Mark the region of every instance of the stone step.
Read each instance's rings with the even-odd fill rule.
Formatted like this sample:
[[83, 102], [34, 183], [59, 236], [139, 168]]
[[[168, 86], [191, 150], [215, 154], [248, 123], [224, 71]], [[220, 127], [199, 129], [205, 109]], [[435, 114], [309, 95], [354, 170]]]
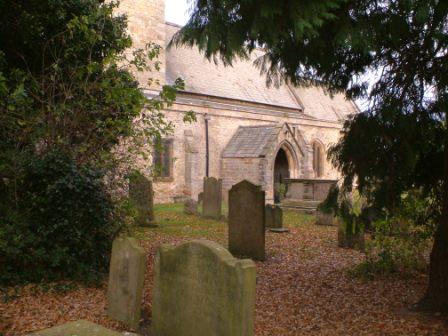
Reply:
[[293, 206], [281, 206], [282, 209], [287, 210], [296, 211], [301, 213], [310, 214], [315, 214], [316, 210], [316, 208], [309, 208]]
[[308, 200], [304, 199], [286, 199], [282, 201], [280, 205], [283, 206], [302, 207], [307, 208], [311, 208], [316, 209], [317, 207], [321, 202], [321, 201]]
[[305, 199], [286, 199], [281, 202], [280, 207], [284, 209], [292, 210], [304, 213], [310, 214], [314, 214], [318, 206], [321, 202], [322, 201], [317, 201]]

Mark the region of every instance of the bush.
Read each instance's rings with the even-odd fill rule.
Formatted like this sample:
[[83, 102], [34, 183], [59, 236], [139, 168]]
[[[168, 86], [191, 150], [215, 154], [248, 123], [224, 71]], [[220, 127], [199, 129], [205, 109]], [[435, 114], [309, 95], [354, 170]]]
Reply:
[[395, 217], [388, 219], [374, 222], [373, 227], [373, 238], [366, 245], [366, 256], [365, 261], [356, 267], [353, 271], [354, 275], [369, 279], [373, 279], [378, 275], [386, 275], [395, 273], [406, 274], [411, 274], [426, 271], [428, 263], [427, 255], [430, 247], [430, 242], [425, 227], [420, 225], [416, 225], [411, 221], [406, 221], [402, 218]]
[[53, 152], [43, 157], [29, 157], [24, 165], [24, 170], [17, 180], [4, 182], [7, 192], [1, 195], [7, 198], [1, 200], [0, 227], [0, 283], [7, 285], [28, 281], [35, 282], [43, 280], [76, 279], [87, 281], [99, 280], [102, 272], [107, 270], [112, 240], [121, 228], [121, 222], [115, 218], [114, 204], [106, 192], [102, 171], [90, 166], [78, 166], [67, 156], [58, 152]]

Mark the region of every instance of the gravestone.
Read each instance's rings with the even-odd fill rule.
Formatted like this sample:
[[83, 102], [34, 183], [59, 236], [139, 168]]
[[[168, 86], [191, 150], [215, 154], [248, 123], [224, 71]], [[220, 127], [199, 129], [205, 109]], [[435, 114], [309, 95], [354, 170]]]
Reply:
[[108, 315], [112, 318], [123, 322], [135, 330], [139, 326], [144, 279], [144, 275], [146, 267], [146, 254], [142, 247], [140, 247], [134, 238], [126, 237], [117, 237], [113, 243], [107, 295], [108, 299]]
[[249, 257], [256, 260], [265, 260], [265, 192], [261, 190], [260, 186], [257, 186], [245, 180], [233, 186], [229, 192], [229, 213], [228, 217], [229, 229], [229, 250], [233, 255]]
[[338, 226], [337, 239], [338, 237], [338, 247], [355, 249], [361, 251], [365, 251], [365, 240], [364, 233], [362, 232], [353, 233], [351, 230], [347, 230], [343, 222], [340, 219], [337, 224]]
[[152, 335], [161, 336], [189, 336], [193, 335], [248, 336], [253, 336], [253, 322], [255, 298], [256, 270], [252, 260], [237, 260], [225, 249], [215, 242], [203, 240], [195, 240], [175, 247], [166, 245], [159, 247], [155, 259], [152, 310]]
[[276, 228], [278, 229], [283, 227], [283, 212], [281, 208], [279, 206], [275, 205], [267, 204], [265, 207], [265, 224], [266, 228]]
[[141, 226], [145, 226], [152, 227], [156, 226], [155, 221], [153, 198], [153, 187], [152, 182], [148, 178], [143, 175], [139, 173], [134, 173], [129, 180], [129, 196], [132, 202], [137, 210], [137, 216], [136, 221], [137, 225]]
[[29, 335], [30, 336], [89, 336], [121, 336], [125, 335], [119, 332], [113, 331], [94, 323], [84, 320], [79, 320], [77, 321], [69, 322], [58, 326], [43, 330], [35, 332]]
[[326, 213], [320, 210], [316, 210], [316, 224], [321, 225], [325, 225], [329, 226], [336, 225], [335, 220], [334, 212]]
[[204, 179], [202, 201], [202, 209], [203, 217], [217, 219], [217, 220], [221, 219], [222, 197], [222, 179], [217, 179], [213, 177], [205, 177]]
[[198, 202], [190, 198], [184, 201], [184, 213], [187, 214], [193, 215], [197, 215], [198, 211]]

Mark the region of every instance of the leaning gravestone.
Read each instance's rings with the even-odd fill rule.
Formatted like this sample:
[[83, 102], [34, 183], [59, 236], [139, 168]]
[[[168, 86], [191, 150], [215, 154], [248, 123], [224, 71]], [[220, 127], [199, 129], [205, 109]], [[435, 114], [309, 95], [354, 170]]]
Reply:
[[252, 336], [255, 296], [256, 273], [255, 264], [250, 260], [239, 260], [235, 258], [225, 249], [215, 242], [200, 240], [196, 240], [182, 244], [176, 247], [163, 245], [157, 251], [154, 268], [155, 272], [154, 279], [152, 310], [152, 335], [165, 336], [217, 335], [222, 336]]
[[137, 209], [137, 216], [136, 223], [141, 226], [150, 226], [148, 227], [156, 226], [155, 221], [154, 209], [153, 200], [153, 187], [152, 182], [146, 177], [140, 173], [134, 173], [129, 180], [129, 195], [131, 200]]
[[198, 202], [190, 198], [184, 202], [184, 213], [187, 214], [193, 215], [197, 215], [198, 211]]
[[326, 213], [318, 209], [316, 211], [316, 224], [319, 225], [325, 225], [329, 226], [336, 225], [335, 221], [335, 217], [333, 212]]
[[108, 299], [108, 315], [112, 318], [123, 322], [135, 330], [139, 326], [144, 279], [144, 275], [146, 267], [146, 254], [142, 247], [140, 247], [134, 238], [126, 237], [117, 237], [113, 243], [107, 295]]
[[70, 322], [54, 327], [47, 329], [35, 332], [28, 336], [123, 336], [123, 334], [118, 332], [107, 329], [101, 326], [91, 322], [84, 320], [77, 320], [79, 321]]
[[337, 234], [338, 242], [338, 247], [348, 248], [355, 249], [362, 251], [364, 251], [365, 247], [365, 238], [363, 232], [352, 232], [352, 230], [348, 229], [344, 223], [340, 219], [337, 224], [338, 224], [338, 230]]
[[202, 207], [203, 217], [217, 219], [221, 219], [222, 197], [222, 179], [217, 179], [213, 177], [205, 177], [204, 180], [202, 200]]
[[229, 227], [229, 250], [233, 255], [246, 256], [256, 260], [265, 260], [265, 192], [258, 186], [257, 186], [245, 180], [231, 187], [229, 194], [229, 213], [228, 217]]
[[279, 206], [275, 205], [268, 204], [265, 208], [265, 224], [266, 228], [282, 228], [283, 226], [283, 214], [282, 210]]

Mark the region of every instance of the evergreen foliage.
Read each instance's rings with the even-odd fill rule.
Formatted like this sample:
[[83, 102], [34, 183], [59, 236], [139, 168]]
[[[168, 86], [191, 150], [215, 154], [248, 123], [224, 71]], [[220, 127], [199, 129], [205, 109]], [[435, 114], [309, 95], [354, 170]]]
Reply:
[[[440, 203], [439, 223], [431, 256], [429, 287], [420, 307], [441, 310], [448, 310], [448, 192], [448, 133], [446, 126], [448, 103], [448, 2], [439, 0], [359, 0], [292, 1], [286, 0], [238, 1], [196, 0], [192, 18], [174, 38], [174, 44], [198, 45], [207, 57], [230, 64], [235, 57], [244, 57], [258, 46], [266, 53], [256, 61], [262, 72], [266, 72], [269, 83], [287, 80], [297, 84], [323, 84], [330, 92], [345, 91], [349, 98], [366, 97], [371, 101], [369, 108], [346, 125], [343, 138], [333, 151], [332, 159], [345, 175], [345, 186], [350, 188], [354, 177], [359, 175], [361, 188], [376, 202], [390, 208], [398, 207], [402, 192], [416, 187], [436, 196]], [[369, 72], [377, 75], [369, 92], [366, 76]]]
[[[17, 194], [15, 199], [1, 197], [0, 209], [2, 224], [0, 228], [0, 263], [2, 267], [0, 282], [7, 285], [15, 285], [24, 281], [38, 282], [44, 279], [48, 281], [64, 278], [81, 280], [85, 282], [95, 281], [107, 272], [109, 253], [113, 239], [122, 227], [122, 222], [115, 215], [115, 206], [104, 185], [104, 177], [99, 170], [85, 165], [79, 166], [68, 156], [59, 152], [52, 152], [42, 156], [37, 156], [27, 159], [24, 163], [22, 178], [14, 181], [14, 189]], [[8, 190], [13, 186], [7, 185]], [[11, 204], [15, 200], [18, 204]]]
[[[0, 282], [35, 281], [46, 279], [76, 278], [86, 280], [96, 276], [107, 268], [111, 242], [123, 224], [119, 199], [112, 199], [109, 193], [115, 176], [122, 173], [118, 168], [131, 158], [131, 154], [145, 154], [142, 148], [151, 140], [172, 131], [171, 124], [165, 120], [162, 109], [174, 102], [176, 90], [183, 87], [183, 82], [179, 80], [172, 86], [164, 86], [159, 96], [148, 99], [143, 90], [153, 83], [139, 84], [133, 75], [140, 71], [157, 71], [160, 65], [157, 59], [161, 47], [150, 43], [146, 48], [129, 52], [132, 42], [127, 32], [127, 18], [113, 12], [119, 3], [94, 0], [0, 0], [0, 119], [0, 269]], [[123, 140], [129, 150], [123, 156], [115, 155], [114, 150]]]

